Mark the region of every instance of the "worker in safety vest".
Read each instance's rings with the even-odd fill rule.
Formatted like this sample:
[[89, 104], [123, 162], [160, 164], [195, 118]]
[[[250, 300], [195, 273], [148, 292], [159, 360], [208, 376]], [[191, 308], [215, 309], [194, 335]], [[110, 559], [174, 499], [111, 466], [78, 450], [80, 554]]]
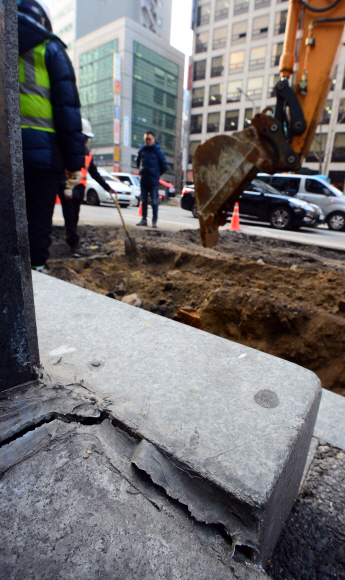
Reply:
[[[80, 207], [85, 198], [85, 191], [87, 184], [87, 178], [88, 174], [108, 192], [116, 193], [103, 178], [98, 171], [92, 157], [92, 153], [86, 147], [89, 139], [94, 137], [90, 122], [86, 119], [82, 119], [82, 130], [84, 137], [85, 148], [84, 153], [85, 157], [84, 166], [81, 170], [81, 177], [78, 184], [72, 190], [67, 188], [64, 183], [61, 183], [59, 193], [65, 222], [66, 234], [66, 242], [74, 252], [79, 246], [79, 236], [77, 233], [77, 226], [79, 218]], [[93, 199], [90, 198], [85, 200], [89, 203], [98, 205], [99, 201], [97, 197]]]
[[80, 111], [80, 103], [73, 68], [62, 41], [52, 33], [49, 10], [43, 0], [18, 0], [19, 73], [20, 89], [20, 101], [25, 188], [31, 262], [33, 269], [44, 270], [49, 254], [50, 238], [55, 200], [59, 190], [59, 184], [64, 177], [67, 169], [67, 188], [70, 189], [80, 181], [80, 170], [84, 165], [84, 142]]

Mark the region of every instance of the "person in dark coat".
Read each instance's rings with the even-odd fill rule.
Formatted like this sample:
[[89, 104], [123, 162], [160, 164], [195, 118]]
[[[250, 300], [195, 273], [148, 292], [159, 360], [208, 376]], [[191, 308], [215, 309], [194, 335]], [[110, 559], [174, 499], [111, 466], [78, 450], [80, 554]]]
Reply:
[[64, 43], [52, 33], [49, 10], [42, 0], [18, 0], [19, 71], [24, 173], [31, 264], [34, 269], [43, 270], [49, 255], [50, 238], [55, 200], [59, 190], [59, 185], [67, 170], [67, 187], [71, 188], [79, 182], [81, 169], [84, 164], [84, 142], [80, 111], [80, 104], [73, 67], [66, 52]]
[[157, 227], [158, 213], [158, 195], [159, 179], [162, 174], [166, 172], [167, 168], [167, 161], [164, 153], [158, 143], [156, 142], [154, 133], [148, 130], [144, 135], [144, 144], [140, 147], [137, 158], [137, 167], [140, 168], [140, 163], [142, 167], [140, 171], [141, 181], [142, 218], [142, 220], [136, 225], [141, 226], [147, 226], [147, 219], [148, 197], [150, 193], [152, 200], [152, 227]]
[[71, 190], [66, 189], [65, 183], [61, 181], [59, 195], [61, 202], [63, 214], [65, 222], [66, 234], [66, 241], [72, 251], [76, 250], [79, 246], [79, 236], [77, 232], [77, 226], [79, 219], [80, 206], [84, 200], [88, 174], [107, 191], [111, 193], [116, 193], [101, 176], [93, 160], [92, 154], [87, 147], [88, 140], [94, 136], [90, 122], [86, 119], [82, 119], [82, 131], [84, 136], [85, 148], [84, 152], [85, 156], [84, 166], [81, 172], [81, 178], [78, 184]]

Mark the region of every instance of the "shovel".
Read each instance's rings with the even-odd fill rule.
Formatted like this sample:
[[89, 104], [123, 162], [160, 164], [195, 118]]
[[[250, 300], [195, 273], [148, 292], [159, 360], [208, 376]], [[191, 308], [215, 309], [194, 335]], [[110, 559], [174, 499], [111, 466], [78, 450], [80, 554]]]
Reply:
[[136, 242], [135, 238], [134, 238], [130, 236], [126, 225], [119, 205], [117, 196], [117, 192], [115, 190], [115, 194], [111, 192], [110, 193], [111, 196], [115, 204], [120, 215], [121, 220], [128, 239], [125, 239], [125, 251], [126, 255], [137, 255], [137, 251]]

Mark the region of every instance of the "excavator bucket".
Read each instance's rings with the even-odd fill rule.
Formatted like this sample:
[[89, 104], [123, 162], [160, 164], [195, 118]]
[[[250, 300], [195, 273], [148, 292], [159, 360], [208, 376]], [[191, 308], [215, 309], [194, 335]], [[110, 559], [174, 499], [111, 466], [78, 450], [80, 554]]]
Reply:
[[200, 233], [203, 247], [215, 247], [219, 237], [218, 227], [225, 224], [227, 220], [227, 213], [233, 209], [234, 205], [244, 190], [254, 178], [260, 169], [266, 171], [270, 170], [271, 165], [266, 153], [260, 144], [259, 138], [255, 127], [251, 126], [243, 131], [234, 133], [230, 136], [220, 135], [212, 138], [197, 147], [193, 157], [193, 167], [195, 187], [195, 197], [200, 225]]

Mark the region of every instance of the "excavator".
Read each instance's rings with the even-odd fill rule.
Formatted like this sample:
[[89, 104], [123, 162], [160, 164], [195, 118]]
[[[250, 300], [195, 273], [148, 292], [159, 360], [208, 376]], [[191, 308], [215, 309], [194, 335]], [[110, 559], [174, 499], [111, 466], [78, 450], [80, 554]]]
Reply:
[[[193, 167], [195, 187], [195, 199], [200, 225], [201, 240], [204, 247], [215, 247], [219, 237], [218, 227], [226, 223], [228, 214], [242, 193], [259, 172], [271, 173], [297, 171], [307, 155], [324, 109], [340, 50], [345, 22], [345, 0], [289, 0], [285, 39], [280, 62], [280, 79], [276, 85], [276, 107], [268, 108], [254, 116], [250, 126], [243, 130], [229, 135], [217, 135], [197, 147], [193, 156]], [[302, 38], [297, 42], [297, 31], [302, 28]]]

